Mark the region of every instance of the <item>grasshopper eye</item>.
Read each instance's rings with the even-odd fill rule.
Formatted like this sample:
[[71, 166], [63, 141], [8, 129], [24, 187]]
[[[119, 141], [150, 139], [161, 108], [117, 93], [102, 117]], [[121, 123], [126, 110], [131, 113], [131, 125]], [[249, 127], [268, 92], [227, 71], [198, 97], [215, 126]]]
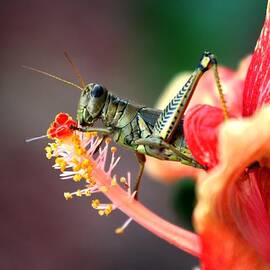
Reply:
[[97, 97], [95, 98], [102, 96], [104, 92], [104, 88], [101, 86], [97, 84], [93, 87], [93, 88], [91, 92], [91, 96], [93, 97]]

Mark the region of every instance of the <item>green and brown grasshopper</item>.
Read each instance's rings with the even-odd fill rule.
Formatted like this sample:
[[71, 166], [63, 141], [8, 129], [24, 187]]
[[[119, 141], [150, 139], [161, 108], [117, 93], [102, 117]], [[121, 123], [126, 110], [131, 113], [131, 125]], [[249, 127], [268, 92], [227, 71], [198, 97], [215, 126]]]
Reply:
[[[111, 93], [104, 87], [95, 83], [85, 84], [76, 67], [68, 56], [66, 56], [71, 63], [80, 80], [82, 87], [42, 71], [31, 68], [31, 69], [50, 76], [70, 84], [82, 90], [81, 96], [78, 104], [77, 117], [79, 127], [72, 127], [75, 129], [84, 132], [94, 131], [101, 133], [105, 136], [112, 136], [116, 143], [134, 152], [136, 155], [139, 165], [139, 170], [135, 187], [135, 191], [138, 191], [145, 164], [145, 155], [154, 157], [163, 160], [177, 161], [187, 165], [199, 168], [204, 168], [193, 157], [186, 143], [183, 131], [183, 119], [185, 111], [200, 79], [206, 71], [213, 67], [215, 77], [222, 103], [225, 116], [227, 116], [227, 111], [218, 73], [217, 68], [217, 62], [215, 56], [208, 52], [204, 52], [198, 65], [187, 81], [163, 111], [134, 104]], [[94, 123], [100, 118], [104, 126], [103, 128], [93, 128]]]

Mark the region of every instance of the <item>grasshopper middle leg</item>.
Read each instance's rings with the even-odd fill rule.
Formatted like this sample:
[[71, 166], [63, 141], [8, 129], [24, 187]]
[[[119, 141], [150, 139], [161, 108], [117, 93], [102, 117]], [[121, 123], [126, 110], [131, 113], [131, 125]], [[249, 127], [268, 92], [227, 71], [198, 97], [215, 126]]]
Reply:
[[135, 186], [133, 191], [136, 192], [134, 198], [135, 199], [137, 200], [138, 198], [138, 194], [141, 182], [141, 180], [144, 169], [146, 159], [144, 154], [138, 153], [136, 153], [137, 160], [139, 164], [139, 169], [136, 181]]

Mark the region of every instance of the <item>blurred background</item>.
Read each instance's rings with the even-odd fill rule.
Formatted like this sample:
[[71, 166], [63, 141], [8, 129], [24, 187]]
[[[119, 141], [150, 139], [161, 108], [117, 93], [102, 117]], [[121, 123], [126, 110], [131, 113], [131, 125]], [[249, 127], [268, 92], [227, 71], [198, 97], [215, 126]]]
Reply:
[[[181, 71], [193, 69], [197, 64], [202, 52], [208, 50], [216, 54], [220, 63], [235, 69], [239, 61], [253, 50], [263, 22], [266, 5], [266, 0], [230, 0], [224, 1], [210, 0], [124, 1], [72, 0], [46, 1], [0, 1], [0, 82], [2, 127], [1, 132], [1, 164], [2, 168], [0, 206], [0, 270], [22, 269], [49, 270], [94, 269], [102, 270], [135, 269], [190, 269], [198, 263], [196, 259], [159, 239], [134, 223], [129, 226], [125, 234], [120, 237], [114, 234], [114, 230], [126, 219], [121, 213], [116, 212], [107, 218], [99, 216], [91, 207], [88, 199], [76, 199], [66, 202], [63, 197], [63, 192], [77, 189], [73, 183], [60, 181], [57, 172], [51, 169], [51, 162], [46, 160], [43, 149], [48, 140], [37, 141], [30, 144], [25, 143], [25, 138], [42, 135], [58, 112], [63, 111], [75, 116], [79, 92], [62, 83], [21, 68], [22, 64], [44, 69], [72, 81], [77, 81], [63, 56], [64, 49], [71, 53], [87, 82], [99, 82], [118, 95], [152, 107], [166, 85], [175, 74]], [[185, 186], [178, 183], [169, 185], [155, 181], [144, 175], [141, 197], [143, 203], [163, 217], [180, 226], [190, 227], [183, 204], [189, 208], [192, 203], [192, 187], [186, 179]], [[125, 151], [120, 151], [123, 157], [121, 165], [116, 169], [119, 174], [129, 168], [132, 173], [136, 172], [135, 158]]]

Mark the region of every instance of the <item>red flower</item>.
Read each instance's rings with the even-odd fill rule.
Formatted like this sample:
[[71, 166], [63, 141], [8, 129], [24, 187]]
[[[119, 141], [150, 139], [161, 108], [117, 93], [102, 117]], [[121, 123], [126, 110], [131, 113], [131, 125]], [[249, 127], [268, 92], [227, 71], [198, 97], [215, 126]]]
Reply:
[[194, 215], [195, 226], [202, 240], [202, 269], [270, 269], [270, 171], [269, 167], [270, 147], [270, 107], [261, 108], [270, 102], [270, 6], [268, 5], [265, 23], [263, 28], [250, 64], [245, 81], [243, 95], [242, 119], [229, 121], [223, 125], [224, 120], [221, 109], [205, 105], [199, 105], [191, 109], [185, 117], [185, 137], [194, 157], [202, 164], [212, 168], [209, 174], [199, 177], [197, 186], [198, 202]]

